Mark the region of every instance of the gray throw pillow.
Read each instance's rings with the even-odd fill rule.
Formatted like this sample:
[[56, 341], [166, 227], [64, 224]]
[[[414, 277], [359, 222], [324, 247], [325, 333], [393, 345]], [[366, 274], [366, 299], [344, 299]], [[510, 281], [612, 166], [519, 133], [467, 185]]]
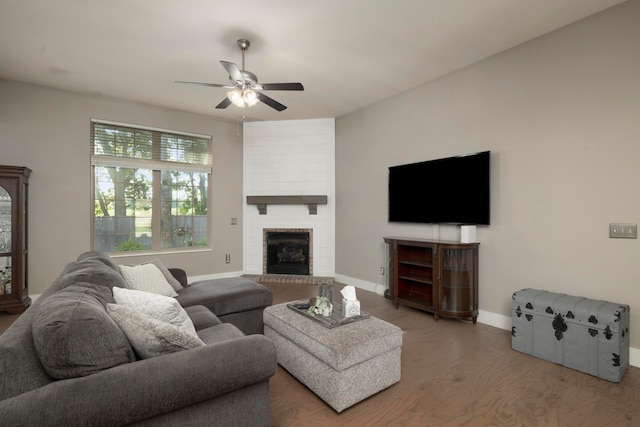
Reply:
[[122, 329], [130, 341], [137, 354], [142, 358], [149, 358], [183, 350], [204, 346], [205, 344], [200, 338], [179, 327], [144, 314], [131, 307], [115, 304], [107, 304], [107, 311], [110, 315]]
[[163, 274], [157, 266], [150, 263], [131, 266], [120, 266], [121, 272], [127, 284], [125, 288], [143, 291], [173, 297], [178, 295], [168, 282]]
[[129, 341], [122, 331], [106, 312], [105, 305], [114, 301], [109, 288], [89, 283], [79, 283], [70, 285], [47, 298], [38, 308], [32, 324], [33, 339], [37, 354], [46, 372], [54, 379], [64, 379], [85, 376], [116, 366], [134, 361], [135, 355]]
[[132, 308], [141, 313], [171, 324], [183, 329], [188, 332], [197, 337], [197, 333], [192, 321], [184, 309], [175, 298], [164, 296], [142, 291], [113, 287], [113, 297], [116, 304], [127, 306]]
[[179, 291], [183, 289], [183, 287], [180, 282], [176, 279], [161, 261], [157, 259], [155, 259], [148, 262], [155, 265], [162, 273], [165, 277], [167, 281], [175, 291]]

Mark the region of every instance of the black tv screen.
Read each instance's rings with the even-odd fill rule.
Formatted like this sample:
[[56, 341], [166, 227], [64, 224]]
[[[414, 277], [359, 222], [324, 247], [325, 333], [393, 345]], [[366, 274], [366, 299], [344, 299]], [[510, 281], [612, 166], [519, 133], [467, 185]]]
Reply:
[[389, 167], [389, 205], [389, 222], [428, 223], [444, 223], [474, 225], [490, 225], [490, 151]]

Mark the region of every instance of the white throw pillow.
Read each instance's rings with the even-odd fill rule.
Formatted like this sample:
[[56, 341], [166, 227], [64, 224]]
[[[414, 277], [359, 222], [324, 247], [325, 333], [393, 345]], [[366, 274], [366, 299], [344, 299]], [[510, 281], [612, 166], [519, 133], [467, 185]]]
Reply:
[[171, 324], [181, 328], [197, 337], [196, 330], [192, 321], [184, 309], [175, 298], [165, 296], [142, 291], [113, 287], [113, 296], [116, 303], [122, 305], [135, 309], [142, 313]]
[[122, 274], [130, 289], [138, 290], [173, 297], [178, 295], [168, 282], [158, 267], [153, 264], [150, 263], [132, 266], [119, 266]]
[[205, 345], [203, 341], [180, 328], [139, 312], [135, 309], [123, 305], [113, 304], [106, 304], [107, 312], [123, 331], [138, 355], [142, 358], [149, 358], [193, 348], [201, 347]]

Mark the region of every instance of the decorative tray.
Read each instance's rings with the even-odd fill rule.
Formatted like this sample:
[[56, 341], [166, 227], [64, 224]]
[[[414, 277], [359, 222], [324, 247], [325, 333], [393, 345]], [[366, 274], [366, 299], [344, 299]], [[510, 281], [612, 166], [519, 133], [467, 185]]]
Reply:
[[333, 328], [360, 320], [369, 318], [370, 314], [366, 311], [360, 310], [360, 316], [344, 317], [342, 314], [342, 305], [339, 303], [333, 302], [333, 308], [332, 315], [327, 317], [320, 314], [312, 315], [308, 311], [310, 304], [308, 299], [292, 301], [291, 303], [287, 303], [287, 306], [294, 311], [303, 315], [319, 323], [327, 328]]

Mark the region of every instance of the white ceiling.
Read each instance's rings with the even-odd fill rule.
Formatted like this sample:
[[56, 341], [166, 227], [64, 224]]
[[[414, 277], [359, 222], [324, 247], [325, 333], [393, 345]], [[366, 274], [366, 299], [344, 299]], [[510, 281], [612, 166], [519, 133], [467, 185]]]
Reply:
[[228, 84], [228, 76], [218, 60], [225, 60], [241, 65], [241, 54], [236, 39], [247, 38], [252, 44], [246, 54], [246, 69], [256, 74], [262, 83], [302, 82], [305, 92], [266, 92], [269, 96], [288, 106], [287, 110], [278, 112], [261, 103], [243, 112], [248, 120], [271, 120], [338, 117], [425, 83], [624, 1], [620, 0], [251, 0], [229, 1], [200, 0], [0, 0], [0, 77], [79, 92], [109, 96], [236, 120], [243, 111], [232, 106], [225, 110], [213, 109], [226, 95], [227, 89], [174, 84], [175, 79]]

